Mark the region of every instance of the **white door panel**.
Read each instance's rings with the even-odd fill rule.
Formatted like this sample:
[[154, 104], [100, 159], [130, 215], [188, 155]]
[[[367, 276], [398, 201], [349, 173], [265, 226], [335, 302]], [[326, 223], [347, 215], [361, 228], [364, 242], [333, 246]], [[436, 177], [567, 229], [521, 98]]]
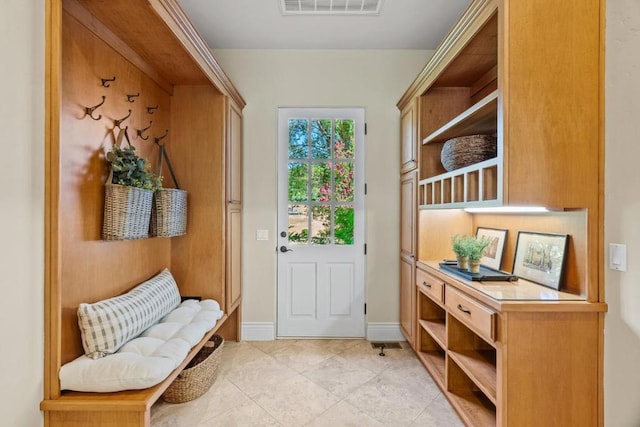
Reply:
[[278, 169], [278, 336], [321, 337], [365, 337], [364, 310], [364, 143], [364, 109], [280, 109], [278, 135], [279, 144]]
[[289, 277], [288, 276], [290, 299], [290, 312], [292, 317], [316, 318], [316, 263], [288, 263]]

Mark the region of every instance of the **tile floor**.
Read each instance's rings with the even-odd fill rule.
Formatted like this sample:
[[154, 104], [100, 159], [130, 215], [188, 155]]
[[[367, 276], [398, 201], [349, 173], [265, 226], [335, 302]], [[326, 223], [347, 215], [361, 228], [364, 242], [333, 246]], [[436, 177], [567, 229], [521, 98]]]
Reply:
[[372, 348], [370, 342], [363, 340], [277, 340], [256, 342], [225, 342], [221, 356], [218, 378], [209, 391], [196, 400], [182, 404], [168, 404], [160, 400], [152, 408], [151, 423], [153, 427], [256, 426], [447, 426], [463, 426], [445, 398], [406, 343], [402, 343], [402, 349], [385, 349], [385, 357], [378, 356], [379, 350]]

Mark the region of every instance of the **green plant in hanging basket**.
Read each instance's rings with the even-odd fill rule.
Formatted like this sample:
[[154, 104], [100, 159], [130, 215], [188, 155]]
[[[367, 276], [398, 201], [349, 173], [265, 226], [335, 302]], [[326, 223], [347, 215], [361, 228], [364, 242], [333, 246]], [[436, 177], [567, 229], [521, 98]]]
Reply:
[[152, 172], [150, 163], [145, 159], [138, 156], [135, 151], [135, 147], [131, 145], [126, 146], [122, 149], [119, 145], [114, 145], [111, 151], [106, 154], [106, 160], [110, 163], [113, 174], [112, 183], [122, 185], [151, 190], [156, 190], [162, 187], [162, 177], [157, 175]]

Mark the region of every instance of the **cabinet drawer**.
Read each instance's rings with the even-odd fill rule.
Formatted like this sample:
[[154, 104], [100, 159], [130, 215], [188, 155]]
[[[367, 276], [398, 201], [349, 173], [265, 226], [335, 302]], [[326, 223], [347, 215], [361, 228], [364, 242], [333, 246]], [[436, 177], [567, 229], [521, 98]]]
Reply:
[[444, 301], [444, 282], [429, 274], [417, 268], [416, 273], [416, 284], [418, 288], [424, 293], [429, 296], [435, 301], [442, 304]]
[[449, 312], [475, 332], [492, 342], [496, 340], [495, 325], [496, 313], [475, 300], [454, 289], [451, 287], [447, 287], [445, 301], [445, 305]]

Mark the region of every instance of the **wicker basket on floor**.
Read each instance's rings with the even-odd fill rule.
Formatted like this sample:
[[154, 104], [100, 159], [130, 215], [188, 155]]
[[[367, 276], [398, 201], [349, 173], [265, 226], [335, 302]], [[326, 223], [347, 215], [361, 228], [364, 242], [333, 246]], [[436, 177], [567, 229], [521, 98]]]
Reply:
[[183, 403], [197, 398], [204, 394], [211, 386], [217, 378], [219, 359], [223, 348], [224, 340], [222, 336], [214, 334], [211, 338], [194, 357], [162, 395], [163, 400], [169, 403]]

